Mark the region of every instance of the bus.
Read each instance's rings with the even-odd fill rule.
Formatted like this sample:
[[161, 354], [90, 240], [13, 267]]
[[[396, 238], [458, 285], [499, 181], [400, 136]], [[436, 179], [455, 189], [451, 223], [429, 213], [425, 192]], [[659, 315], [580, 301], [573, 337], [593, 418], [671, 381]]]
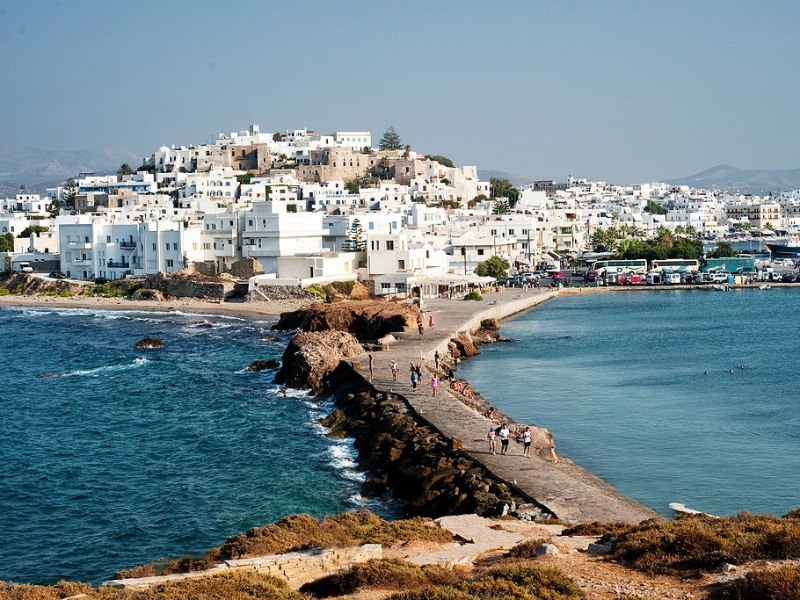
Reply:
[[696, 259], [656, 259], [652, 261], [651, 270], [655, 270], [664, 271], [665, 273], [676, 272], [681, 273], [686, 272], [699, 271], [700, 267], [700, 261]]
[[599, 260], [595, 262], [593, 268], [597, 271], [598, 277], [604, 277], [605, 275], [616, 274], [635, 273], [643, 275], [647, 273], [647, 263], [646, 259], [633, 259], [629, 260]]

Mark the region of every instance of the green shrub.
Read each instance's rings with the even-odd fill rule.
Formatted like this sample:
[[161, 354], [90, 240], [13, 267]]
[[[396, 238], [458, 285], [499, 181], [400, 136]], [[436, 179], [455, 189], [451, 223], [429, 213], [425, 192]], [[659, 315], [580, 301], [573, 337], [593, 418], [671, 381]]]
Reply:
[[11, 292], [8, 288], [4, 287], [0, 287], [0, 296], [6, 296], [10, 294]]
[[464, 300], [471, 300], [482, 301], [483, 299], [482, 295], [479, 292], [475, 291], [471, 291], [464, 296]]

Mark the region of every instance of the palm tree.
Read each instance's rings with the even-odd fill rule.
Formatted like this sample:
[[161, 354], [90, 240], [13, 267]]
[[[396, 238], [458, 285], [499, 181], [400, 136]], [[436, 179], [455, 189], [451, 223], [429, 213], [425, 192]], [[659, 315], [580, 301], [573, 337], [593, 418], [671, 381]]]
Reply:
[[123, 176], [130, 175], [134, 173], [133, 169], [131, 167], [128, 163], [123, 163], [119, 168], [116, 173], [119, 181], [121, 181]]

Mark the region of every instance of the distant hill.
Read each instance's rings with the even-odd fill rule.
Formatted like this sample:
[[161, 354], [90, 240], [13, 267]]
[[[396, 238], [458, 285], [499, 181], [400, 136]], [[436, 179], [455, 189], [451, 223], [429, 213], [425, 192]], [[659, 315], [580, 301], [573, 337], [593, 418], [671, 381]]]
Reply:
[[490, 170], [484, 170], [478, 169], [478, 175], [481, 181], [488, 182], [491, 178], [502, 179], [506, 179], [515, 187], [519, 188], [533, 183], [534, 179], [500, 171]]
[[0, 197], [13, 197], [23, 184], [29, 193], [42, 193], [46, 188], [61, 184], [68, 178], [77, 176], [79, 172], [115, 173], [121, 164], [127, 163], [135, 169], [142, 164], [142, 157], [126, 150], [116, 149], [89, 149], [70, 151], [53, 151], [0, 145]]
[[734, 193], [762, 195], [796, 189], [800, 189], [800, 169], [780, 170], [744, 170], [726, 165], [719, 165], [697, 174], [683, 178], [666, 180], [665, 182], [671, 185], [687, 185], [694, 188], [698, 188], [728, 191]]

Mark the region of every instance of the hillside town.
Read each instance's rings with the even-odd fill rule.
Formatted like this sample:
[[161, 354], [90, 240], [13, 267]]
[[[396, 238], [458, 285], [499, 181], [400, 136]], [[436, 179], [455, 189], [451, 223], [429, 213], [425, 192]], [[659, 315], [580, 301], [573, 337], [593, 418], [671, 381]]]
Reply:
[[593, 236], [611, 228], [647, 239], [666, 228], [675, 234], [704, 240], [765, 238], [791, 235], [800, 229], [800, 189], [761, 198], [654, 183], [623, 186], [569, 177], [566, 182], [539, 181], [518, 190], [503, 180], [480, 181], [477, 166], [455, 166], [446, 157], [421, 155], [402, 143], [391, 127], [374, 147], [371, 132], [350, 131], [321, 134], [305, 129], [263, 134], [256, 124], [245, 130], [217, 135], [212, 144], [160, 147], [135, 170], [124, 164], [115, 175], [80, 174], [44, 195], [22, 193], [0, 202], [0, 237], [4, 270], [23, 270], [91, 281], [174, 273], [190, 267], [207, 276], [225, 273], [246, 259], [253, 268], [238, 277], [247, 279], [251, 290], [272, 285], [305, 287], [317, 283], [358, 280], [377, 296], [442, 296], [483, 280], [474, 272], [478, 264], [494, 256], [507, 260], [511, 274], [530, 271], [549, 263], [565, 266], [593, 248]]

